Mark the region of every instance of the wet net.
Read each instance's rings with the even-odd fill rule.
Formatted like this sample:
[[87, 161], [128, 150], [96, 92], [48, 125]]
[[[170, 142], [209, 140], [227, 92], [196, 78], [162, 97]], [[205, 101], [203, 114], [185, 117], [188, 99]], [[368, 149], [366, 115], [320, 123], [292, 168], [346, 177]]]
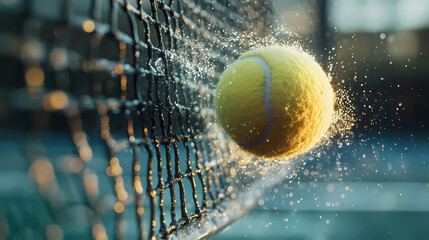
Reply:
[[271, 6], [266, 1], [246, 0], [239, 1], [219, 0], [126, 0], [56, 1], [52, 0], [10, 1], [0, 1], [0, 68], [2, 79], [0, 85], [0, 147], [2, 152], [0, 184], [0, 237], [15, 239], [74, 239], [90, 238], [101, 239], [195, 238], [212, 235], [248, 210], [263, 192], [262, 188], [250, 188], [258, 178], [248, 168], [245, 173], [236, 166], [241, 154], [234, 154], [234, 147], [217, 128], [211, 102], [216, 82], [223, 68], [245, 50], [234, 35], [246, 31], [260, 36], [270, 26]]

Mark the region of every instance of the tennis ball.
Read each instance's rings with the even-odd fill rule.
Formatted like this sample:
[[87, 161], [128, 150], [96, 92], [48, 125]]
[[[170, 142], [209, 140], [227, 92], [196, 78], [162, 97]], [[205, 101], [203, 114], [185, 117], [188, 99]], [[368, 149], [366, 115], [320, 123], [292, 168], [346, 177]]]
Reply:
[[286, 46], [270, 46], [256, 49], [246, 52], [236, 61], [226, 68], [220, 78], [214, 98], [214, 105], [218, 121], [228, 136], [232, 139], [243, 149], [259, 157], [266, 158], [279, 158], [290, 157], [305, 152], [319, 142], [328, 129], [333, 116], [335, 95], [329, 80], [326, 74], [312, 56], [300, 50]]

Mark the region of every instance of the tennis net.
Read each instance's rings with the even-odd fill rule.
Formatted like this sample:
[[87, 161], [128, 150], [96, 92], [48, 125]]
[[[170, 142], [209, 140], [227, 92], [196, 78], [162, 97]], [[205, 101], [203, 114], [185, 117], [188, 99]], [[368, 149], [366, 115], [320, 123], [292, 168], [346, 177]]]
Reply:
[[242, 163], [245, 157], [223, 134], [216, 124], [212, 101], [213, 94], [218, 77], [227, 64], [248, 48], [237, 36], [249, 34], [262, 36], [270, 26], [272, 8], [269, 1], [244, 0], [240, 1], [216, 0], [111, 0], [71, 1], [32, 0], [28, 1], [0, 1], [0, 37], [2, 44], [0, 51], [1, 75], [0, 110], [1, 148], [3, 152], [0, 200], [0, 226], [4, 237], [17, 238], [48, 239], [92, 237], [96, 239], [194, 238], [208, 236], [215, 233], [246, 212], [264, 192], [266, 187], [279, 181], [285, 174], [264, 178], [254, 162]]

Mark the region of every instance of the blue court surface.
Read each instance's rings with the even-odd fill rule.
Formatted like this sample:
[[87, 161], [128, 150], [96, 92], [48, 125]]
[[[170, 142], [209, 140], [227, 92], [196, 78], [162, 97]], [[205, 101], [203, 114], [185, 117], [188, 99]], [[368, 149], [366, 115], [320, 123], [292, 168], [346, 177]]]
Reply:
[[[296, 177], [286, 181], [261, 200], [256, 208], [213, 239], [274, 239], [307, 240], [318, 239], [322, 240], [381, 239], [429, 239], [429, 162], [429, 142], [427, 136], [377, 136], [366, 139], [355, 138], [350, 146], [340, 150], [333, 148], [329, 149], [327, 155], [334, 152], [342, 155], [337, 163], [333, 160], [327, 161], [323, 160], [308, 162]], [[314, 167], [319, 164], [323, 165], [317, 177], [308, 177]], [[343, 169], [339, 171], [338, 162]], [[343, 170], [346, 165], [348, 170]], [[344, 173], [342, 177], [338, 174]]]

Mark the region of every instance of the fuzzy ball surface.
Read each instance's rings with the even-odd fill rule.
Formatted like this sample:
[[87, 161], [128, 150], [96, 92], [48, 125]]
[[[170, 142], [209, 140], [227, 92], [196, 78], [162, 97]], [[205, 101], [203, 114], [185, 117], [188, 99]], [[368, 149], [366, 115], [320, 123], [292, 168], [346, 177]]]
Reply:
[[307, 151], [319, 142], [327, 131], [331, 123], [334, 111], [335, 95], [327, 75], [313, 57], [303, 51], [287, 46], [270, 46], [256, 49], [246, 52], [239, 57], [239, 59], [225, 69], [220, 78], [214, 98], [214, 104], [217, 120], [229, 137], [235, 141], [241, 148], [261, 158], [288, 158]]

